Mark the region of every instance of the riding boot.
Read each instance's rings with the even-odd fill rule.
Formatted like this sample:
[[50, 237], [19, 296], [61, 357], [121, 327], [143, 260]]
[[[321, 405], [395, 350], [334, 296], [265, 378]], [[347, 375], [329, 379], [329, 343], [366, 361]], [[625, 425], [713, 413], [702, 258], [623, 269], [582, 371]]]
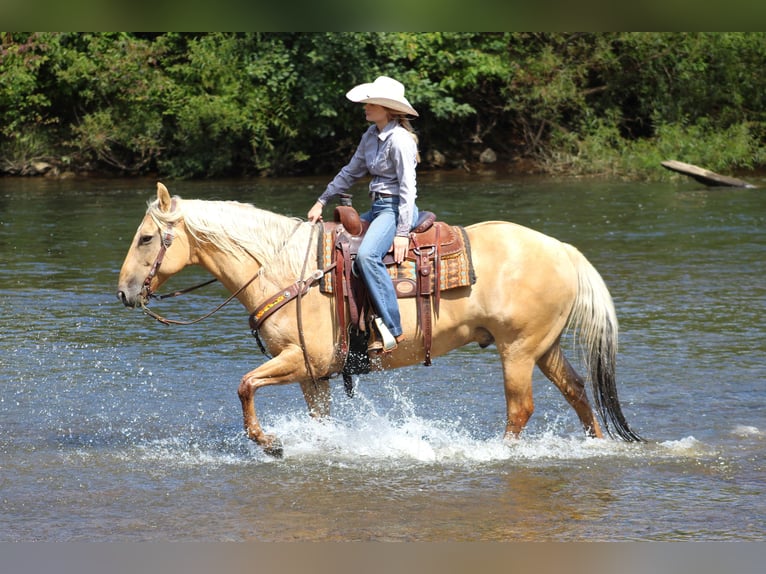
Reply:
[[371, 352], [376, 353], [381, 351], [386, 352], [392, 351], [397, 345], [397, 341], [383, 322], [382, 318], [376, 317], [373, 322], [375, 328], [370, 331], [370, 341], [368, 345], [368, 353]]

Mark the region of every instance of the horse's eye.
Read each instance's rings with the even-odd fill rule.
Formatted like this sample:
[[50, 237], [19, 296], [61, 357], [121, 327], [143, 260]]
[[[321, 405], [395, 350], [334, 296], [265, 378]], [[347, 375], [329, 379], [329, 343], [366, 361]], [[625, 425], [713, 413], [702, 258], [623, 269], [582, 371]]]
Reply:
[[147, 245], [151, 243], [154, 237], [153, 235], [144, 235], [140, 237], [139, 241], [139, 245], [143, 246]]

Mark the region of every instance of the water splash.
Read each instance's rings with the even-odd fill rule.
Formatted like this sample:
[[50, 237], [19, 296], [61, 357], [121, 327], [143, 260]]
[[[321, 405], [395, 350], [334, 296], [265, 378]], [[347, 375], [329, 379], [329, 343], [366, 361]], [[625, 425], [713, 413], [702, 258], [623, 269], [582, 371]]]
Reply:
[[713, 455], [714, 451], [711, 447], [691, 436], [680, 439], [664, 441], [657, 443], [657, 448], [659, 452], [671, 456], [676, 456], [692, 458]]
[[733, 435], [738, 437], [745, 438], [755, 437], [757, 438], [766, 436], [766, 432], [754, 426], [744, 425], [736, 425], [732, 431]]
[[[547, 417], [544, 428], [527, 432], [519, 440], [504, 440], [501, 432], [477, 437], [476, 421], [461, 418], [421, 416], [410, 398], [396, 389], [387, 389], [394, 397], [392, 402], [382, 403], [359, 392], [353, 401], [339, 401], [334, 407], [334, 415], [322, 421], [312, 419], [301, 409], [275, 415], [264, 430], [279, 436], [284, 446], [284, 462], [317, 464], [352, 468], [425, 466], [472, 466], [507, 462], [515, 465], [544, 464], [610, 458], [630, 460], [703, 457], [711, 454], [711, 448], [693, 437], [646, 444], [587, 438], [571, 429], [561, 417]], [[127, 459], [134, 457], [153, 463], [208, 467], [223, 465], [260, 464], [278, 461], [266, 455], [237, 428], [212, 427], [184, 430], [174, 437], [152, 438], [145, 436], [124, 454]]]

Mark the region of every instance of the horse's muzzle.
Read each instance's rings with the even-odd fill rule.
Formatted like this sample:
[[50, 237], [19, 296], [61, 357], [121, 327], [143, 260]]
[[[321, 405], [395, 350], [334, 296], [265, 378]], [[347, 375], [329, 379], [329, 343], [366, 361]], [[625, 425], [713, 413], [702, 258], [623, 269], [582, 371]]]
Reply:
[[128, 293], [122, 290], [118, 290], [116, 295], [118, 299], [122, 302], [125, 307], [132, 308], [136, 308], [143, 305], [148, 299], [145, 294], [143, 290], [137, 294], [132, 296]]
[[136, 305], [134, 301], [130, 301], [125, 293], [125, 292], [121, 290], [117, 292], [117, 298], [122, 302], [124, 306], [131, 308], [135, 308], [137, 306]]

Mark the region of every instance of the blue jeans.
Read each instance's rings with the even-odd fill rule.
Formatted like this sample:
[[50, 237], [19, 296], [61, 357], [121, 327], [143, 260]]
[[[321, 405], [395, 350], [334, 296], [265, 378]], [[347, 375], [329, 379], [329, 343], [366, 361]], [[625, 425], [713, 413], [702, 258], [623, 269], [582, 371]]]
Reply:
[[[395, 236], [399, 212], [399, 198], [394, 196], [375, 199], [370, 210], [360, 215], [361, 219], [371, 223], [359, 248], [355, 265], [364, 280], [376, 311], [394, 337], [401, 335], [402, 331], [399, 307], [392, 281], [383, 263], [383, 258], [391, 247]], [[417, 221], [418, 210], [416, 206], [413, 211], [413, 223]]]

